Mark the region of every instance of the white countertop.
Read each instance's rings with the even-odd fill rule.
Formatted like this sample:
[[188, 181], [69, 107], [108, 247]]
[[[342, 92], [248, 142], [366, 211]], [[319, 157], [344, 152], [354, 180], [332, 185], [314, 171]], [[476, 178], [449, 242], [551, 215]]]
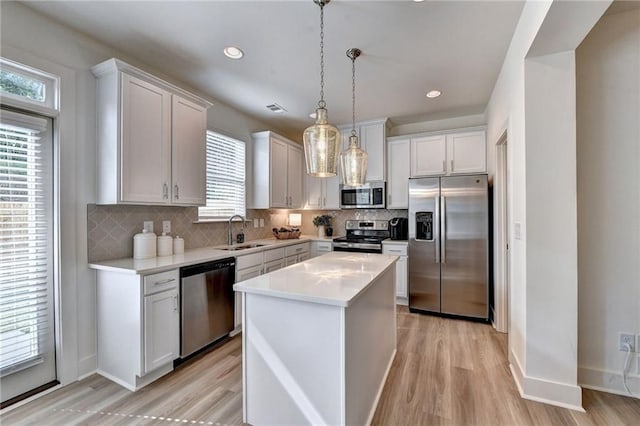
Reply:
[[394, 264], [398, 260], [398, 256], [378, 254], [369, 254], [345, 252], [332, 252], [291, 266], [235, 284], [234, 290], [242, 292], [260, 294], [274, 297], [341, 306], [349, 306], [350, 302], [365, 290], [377, 277]]
[[262, 251], [312, 241], [331, 241], [334, 237], [321, 237], [310, 235], [303, 235], [299, 237], [301, 238], [280, 240], [272, 238], [258, 240], [246, 241], [243, 243], [234, 245], [259, 244], [263, 244], [265, 246], [240, 250], [221, 250], [219, 246], [201, 248], [186, 250], [184, 254], [178, 255], [158, 257], [148, 259], [136, 260], [132, 258], [127, 258], [89, 263], [89, 267], [93, 269], [143, 275], [165, 271], [175, 268], [232, 257], [261, 252]]

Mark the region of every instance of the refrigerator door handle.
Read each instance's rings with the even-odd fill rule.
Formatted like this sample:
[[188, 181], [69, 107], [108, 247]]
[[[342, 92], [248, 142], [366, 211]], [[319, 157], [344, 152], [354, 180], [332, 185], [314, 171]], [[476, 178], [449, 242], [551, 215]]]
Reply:
[[447, 232], [446, 209], [446, 197], [441, 195], [441, 213], [442, 217], [441, 221], [442, 225], [442, 234], [441, 239], [442, 243], [441, 258], [441, 263], [446, 265], [446, 246]]
[[435, 263], [440, 263], [440, 229], [438, 224], [440, 223], [440, 199], [436, 195], [435, 200], [435, 216], [433, 224], [433, 227], [435, 239]]

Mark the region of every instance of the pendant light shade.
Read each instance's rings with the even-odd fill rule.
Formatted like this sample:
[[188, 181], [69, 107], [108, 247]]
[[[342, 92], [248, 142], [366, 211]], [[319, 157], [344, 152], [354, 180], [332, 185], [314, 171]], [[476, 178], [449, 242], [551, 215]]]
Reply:
[[320, 99], [316, 113], [316, 120], [315, 124], [309, 127], [304, 131], [303, 138], [307, 174], [316, 177], [332, 177], [337, 175], [338, 169], [338, 159], [340, 151], [341, 137], [339, 130], [334, 126], [328, 123], [328, 114], [324, 97], [324, 6], [330, 2], [330, 0], [312, 0], [319, 6], [321, 11], [320, 18]]
[[316, 111], [317, 118], [315, 124], [305, 130], [303, 136], [306, 166], [308, 174], [315, 177], [331, 177], [336, 176], [338, 168], [338, 159], [340, 151], [341, 137], [339, 130], [334, 126], [327, 122], [327, 110], [319, 107]]
[[352, 130], [349, 139], [349, 147], [340, 153], [340, 163], [342, 180], [342, 184], [352, 186], [360, 186], [364, 184], [366, 179], [368, 156], [366, 152], [360, 148], [358, 138], [355, 129], [355, 60], [361, 53], [360, 49], [352, 48], [347, 51], [347, 55], [352, 61]]

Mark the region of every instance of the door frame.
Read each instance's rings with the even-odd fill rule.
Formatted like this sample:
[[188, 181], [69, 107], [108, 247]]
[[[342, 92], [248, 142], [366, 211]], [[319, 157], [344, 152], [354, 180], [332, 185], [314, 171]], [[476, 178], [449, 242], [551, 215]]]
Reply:
[[510, 328], [510, 320], [509, 299], [511, 279], [510, 275], [509, 238], [509, 214], [510, 208], [509, 185], [508, 137], [507, 130], [504, 130], [496, 143], [495, 210], [495, 305], [494, 326], [498, 332], [508, 333]]

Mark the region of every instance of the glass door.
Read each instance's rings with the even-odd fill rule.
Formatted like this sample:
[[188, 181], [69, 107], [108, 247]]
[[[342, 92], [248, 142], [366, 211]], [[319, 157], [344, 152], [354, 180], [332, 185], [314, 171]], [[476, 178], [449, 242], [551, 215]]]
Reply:
[[54, 288], [54, 193], [52, 120], [45, 117], [2, 109], [0, 113], [0, 399], [3, 406], [14, 398], [56, 381], [53, 296]]

